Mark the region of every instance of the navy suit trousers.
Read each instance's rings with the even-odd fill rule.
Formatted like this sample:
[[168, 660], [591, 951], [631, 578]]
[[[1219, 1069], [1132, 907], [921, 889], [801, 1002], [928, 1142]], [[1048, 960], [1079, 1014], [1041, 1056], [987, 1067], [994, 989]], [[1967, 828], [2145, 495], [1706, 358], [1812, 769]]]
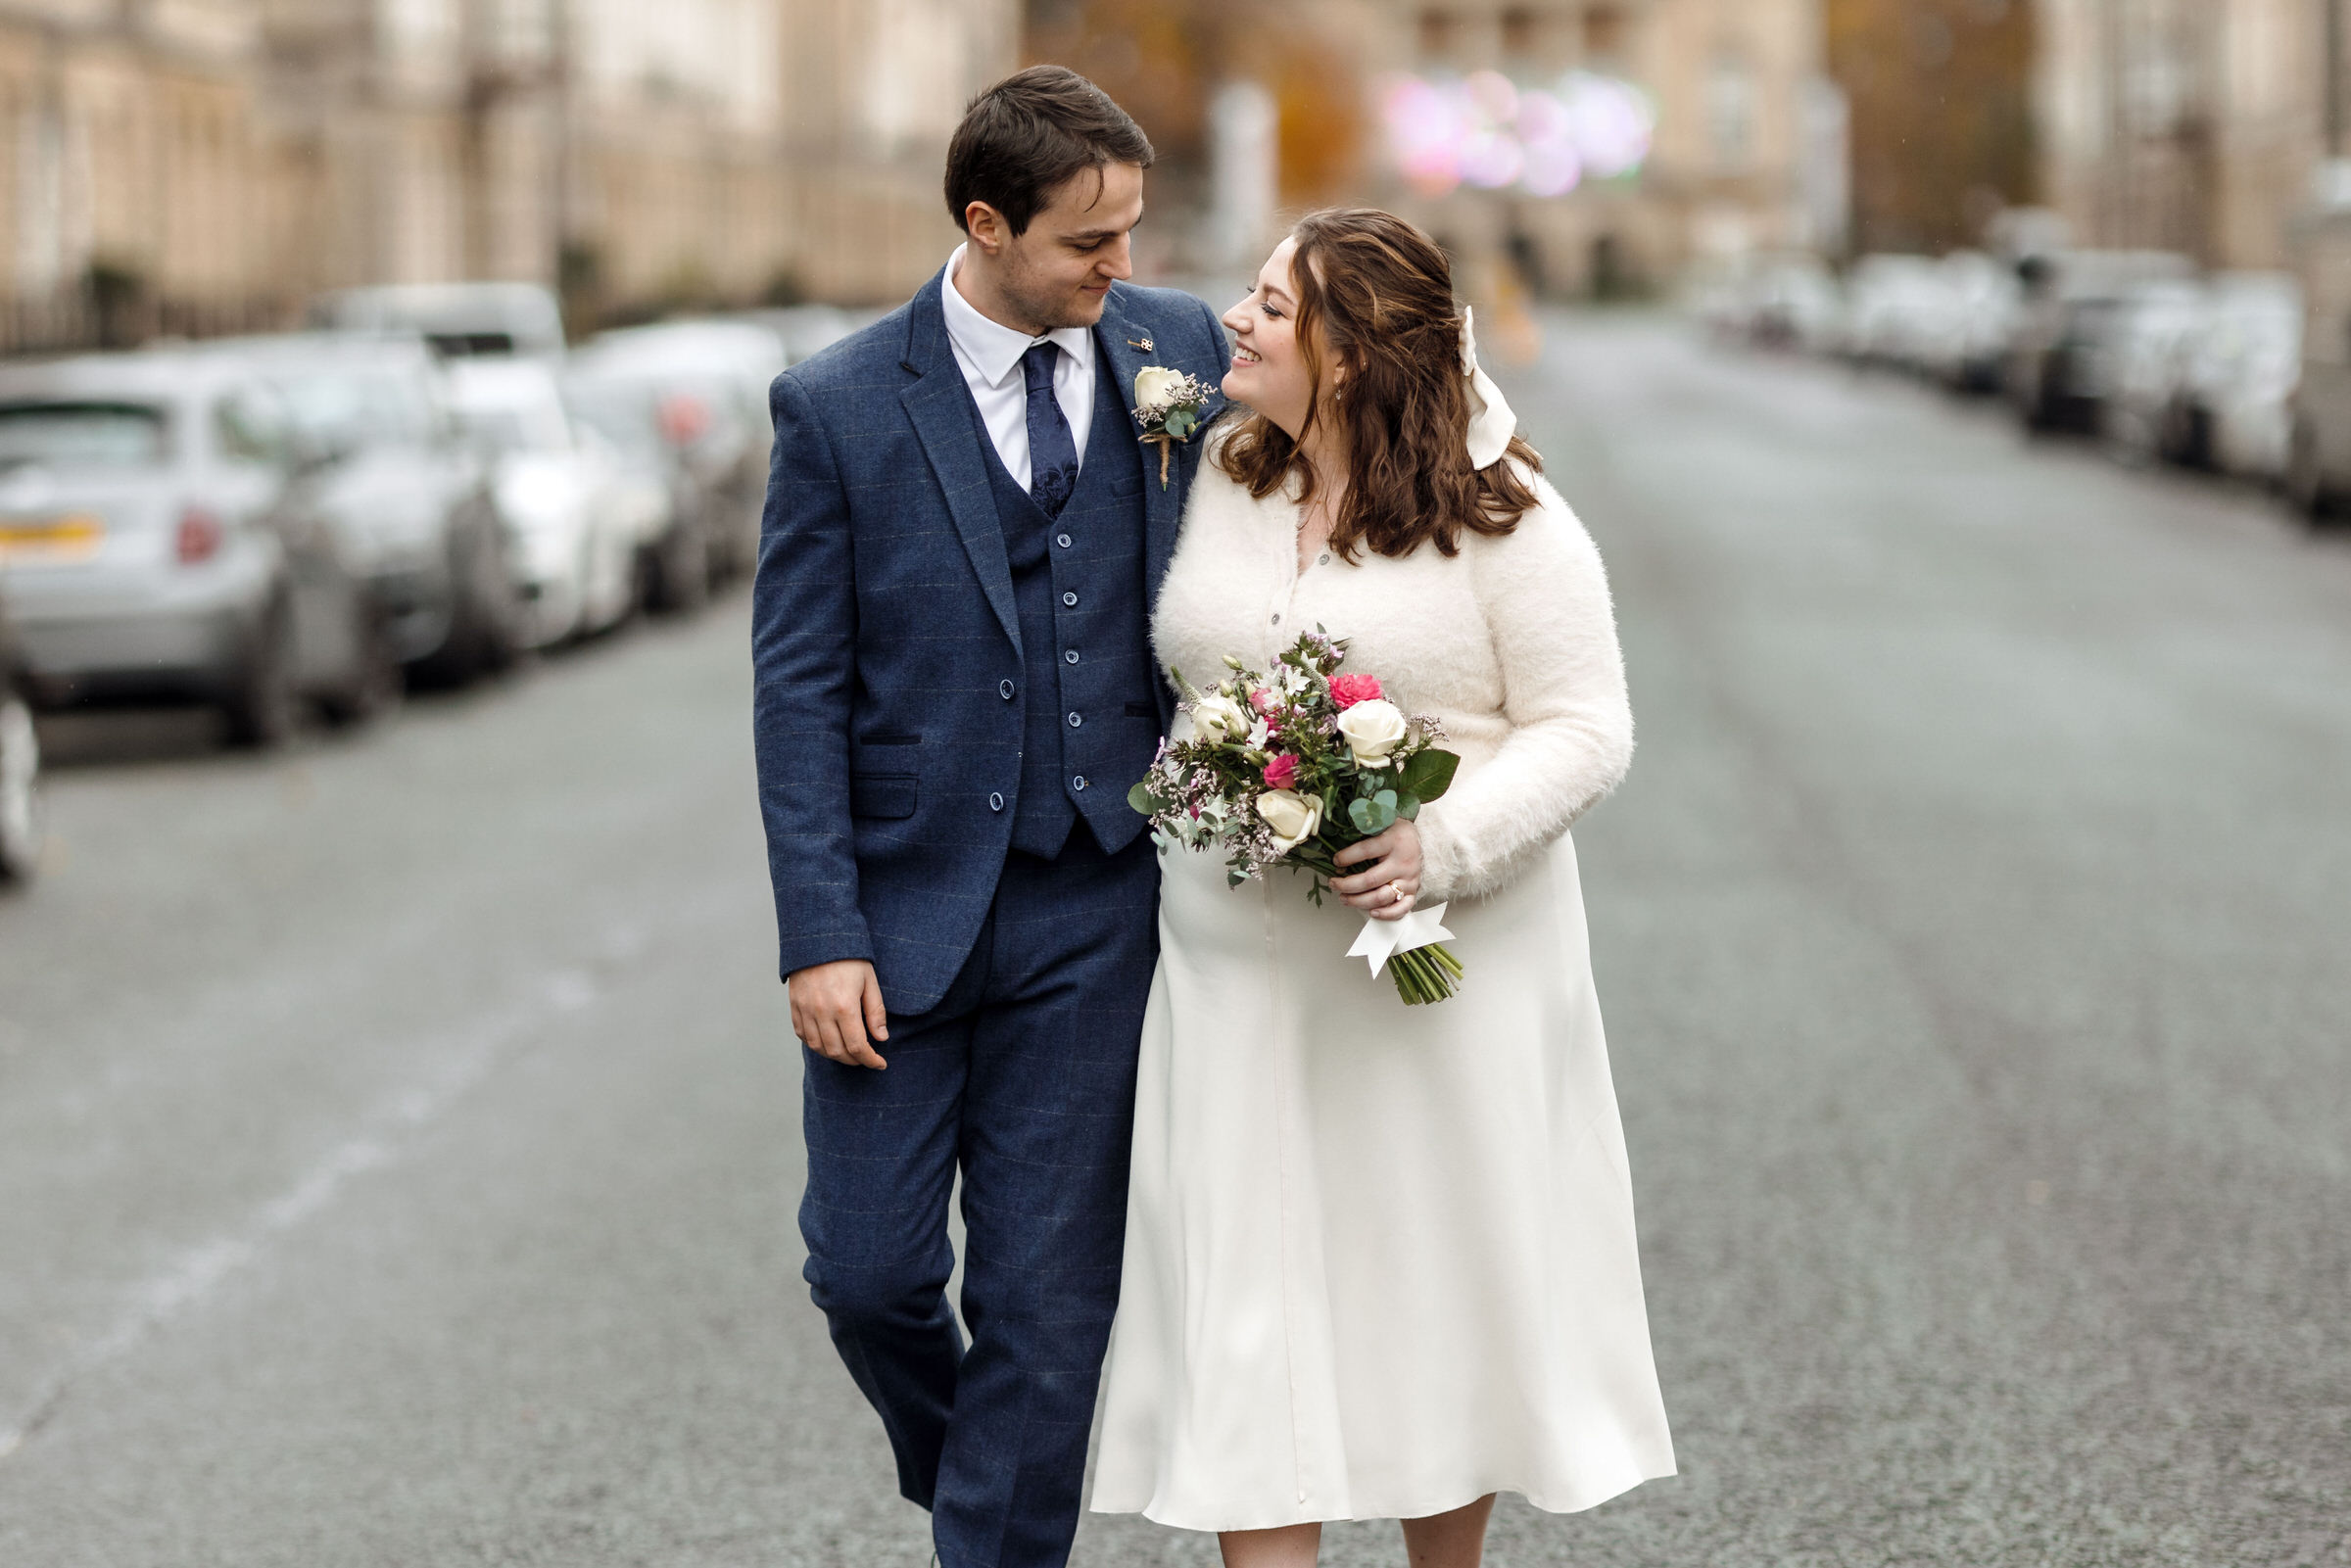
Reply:
[[[1148, 838], [1107, 855], [1080, 832], [1055, 861], [1010, 854], [977, 945], [939, 1005], [919, 1016], [891, 1019], [884, 1071], [848, 1068], [804, 1052], [804, 1123], [810, 1169], [800, 1220], [809, 1255], [804, 1274], [853, 1379], [881, 1415], [895, 1454], [902, 1495], [934, 1511], [934, 1538], [944, 1568], [1059, 1568], [1067, 1559], [1077, 1520], [1098, 1379], [1119, 1293], [1139, 1031], [1156, 959], [1158, 865]], [[950, 1193], [960, 1167], [966, 1241], [961, 1307], [972, 1335], [967, 1349], [945, 1296], [954, 1260], [948, 1231]]]

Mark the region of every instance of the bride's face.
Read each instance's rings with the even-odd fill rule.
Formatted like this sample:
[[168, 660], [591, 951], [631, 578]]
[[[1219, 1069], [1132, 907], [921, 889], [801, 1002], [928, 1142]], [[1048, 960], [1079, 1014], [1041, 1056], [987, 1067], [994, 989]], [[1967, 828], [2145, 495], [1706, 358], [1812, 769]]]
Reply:
[[1225, 397], [1246, 404], [1295, 438], [1306, 423], [1312, 401], [1311, 379], [1295, 331], [1297, 305], [1292, 269], [1297, 247], [1294, 239], [1286, 239], [1264, 265], [1252, 293], [1221, 318], [1236, 340], [1232, 366], [1221, 384]]

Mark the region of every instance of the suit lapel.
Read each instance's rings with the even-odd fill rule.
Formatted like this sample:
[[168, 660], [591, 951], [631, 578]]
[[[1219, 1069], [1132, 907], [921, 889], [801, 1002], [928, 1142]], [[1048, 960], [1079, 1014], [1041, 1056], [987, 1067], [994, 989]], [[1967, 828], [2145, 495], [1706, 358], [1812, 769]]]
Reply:
[[968, 389], [946, 334], [940, 290], [947, 285], [943, 268], [915, 298], [910, 317], [905, 367], [921, 377], [900, 398], [933, 467], [955, 527], [988, 601], [1017, 651], [1022, 647], [1019, 619], [1007, 553], [983, 454]]
[[[1174, 368], [1172, 349], [1157, 345], [1148, 331], [1128, 315], [1123, 289], [1114, 284], [1096, 334], [1103, 371], [1115, 378], [1119, 404], [1127, 413], [1126, 437], [1139, 440], [1140, 427], [1133, 422], [1133, 392], [1136, 374], [1147, 365], [1159, 364]], [[1159, 589], [1173, 555], [1180, 520], [1182, 487], [1176, 483], [1184, 453], [1179, 445], [1167, 489], [1159, 484], [1157, 448], [1146, 449], [1143, 454], [1147, 603], [1155, 607]]]

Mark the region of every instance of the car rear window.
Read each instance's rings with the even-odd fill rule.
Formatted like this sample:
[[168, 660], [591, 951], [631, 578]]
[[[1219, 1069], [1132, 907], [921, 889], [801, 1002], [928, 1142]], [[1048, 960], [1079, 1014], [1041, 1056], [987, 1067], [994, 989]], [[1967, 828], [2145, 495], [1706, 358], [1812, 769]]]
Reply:
[[168, 460], [168, 424], [164, 410], [149, 404], [94, 402], [61, 403], [0, 403], [0, 467], [33, 463], [79, 469], [125, 469], [161, 466]]

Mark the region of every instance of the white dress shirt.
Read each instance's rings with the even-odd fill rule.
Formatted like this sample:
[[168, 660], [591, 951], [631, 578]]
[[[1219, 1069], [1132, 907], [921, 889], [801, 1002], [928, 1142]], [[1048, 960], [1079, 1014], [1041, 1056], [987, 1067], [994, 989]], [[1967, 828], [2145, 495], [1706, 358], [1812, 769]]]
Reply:
[[1011, 478], [1024, 492], [1032, 486], [1032, 474], [1024, 355], [1035, 344], [1049, 342], [1061, 348], [1054, 377], [1055, 396], [1068, 422], [1081, 466], [1086, 450], [1095, 398], [1095, 345], [1090, 327], [1063, 327], [1039, 339], [989, 319], [965, 298], [956, 282], [968, 247], [959, 246], [950, 258], [942, 300], [946, 328], [956, 358], [998, 454]]

